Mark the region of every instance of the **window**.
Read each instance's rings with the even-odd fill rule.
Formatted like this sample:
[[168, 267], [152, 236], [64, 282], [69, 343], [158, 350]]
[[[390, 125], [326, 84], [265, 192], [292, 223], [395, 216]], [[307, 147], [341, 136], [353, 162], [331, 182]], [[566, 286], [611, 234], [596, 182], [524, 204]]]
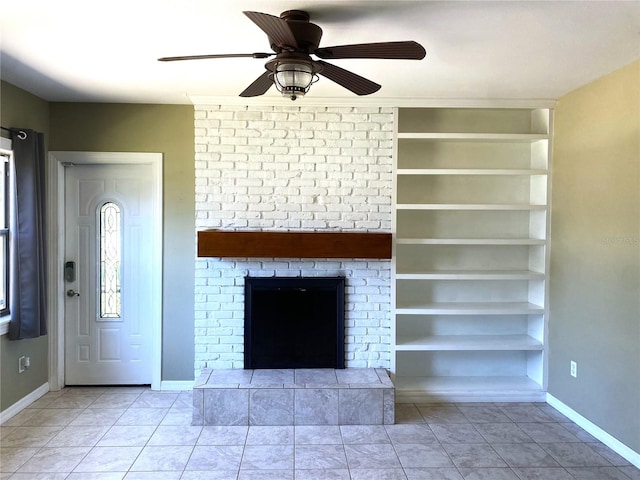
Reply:
[[10, 228], [10, 220], [11, 216], [10, 207], [10, 155], [3, 150], [0, 154], [0, 316], [5, 316], [9, 314], [9, 272]]
[[100, 309], [99, 314], [100, 318], [121, 318], [121, 220], [121, 211], [119, 206], [112, 202], [106, 202], [99, 210], [99, 218], [100, 246], [99, 250], [100, 272]]

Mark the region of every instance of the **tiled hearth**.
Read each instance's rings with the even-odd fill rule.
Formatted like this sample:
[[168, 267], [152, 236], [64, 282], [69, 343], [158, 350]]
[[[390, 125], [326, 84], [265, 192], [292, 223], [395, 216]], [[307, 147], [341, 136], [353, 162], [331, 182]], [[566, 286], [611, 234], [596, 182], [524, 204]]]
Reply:
[[261, 370], [239, 369], [205, 370], [195, 384], [193, 392], [193, 425], [381, 425], [394, 423], [395, 389], [385, 369], [350, 368], [346, 369], [269, 369]]

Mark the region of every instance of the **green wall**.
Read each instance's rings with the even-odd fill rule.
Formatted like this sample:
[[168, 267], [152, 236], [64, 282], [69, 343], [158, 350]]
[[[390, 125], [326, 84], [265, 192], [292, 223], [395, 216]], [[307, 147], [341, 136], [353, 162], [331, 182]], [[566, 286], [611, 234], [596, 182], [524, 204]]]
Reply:
[[162, 380], [184, 381], [193, 380], [194, 370], [194, 324], [195, 212], [194, 121], [193, 105], [106, 104], [50, 103], [51, 140], [50, 151], [157, 152], [163, 153], [163, 230], [163, 309]]
[[[635, 451], [640, 452], [640, 125], [640, 62], [636, 62], [560, 98], [555, 113], [550, 285], [549, 368], [549, 393]], [[569, 375], [571, 360], [578, 362], [577, 379]]]
[[[7, 335], [2, 335], [0, 339], [0, 411], [4, 410], [12, 405], [44, 384], [48, 382], [48, 337], [44, 336], [36, 339], [13, 341], [9, 341]], [[49, 138], [49, 103], [25, 91], [5, 82], [0, 82], [0, 124], [5, 127], [16, 127], [33, 129], [45, 134], [45, 143]], [[18, 374], [18, 357], [24, 355], [31, 358], [31, 368], [22, 374]]]
[[[162, 381], [193, 381], [194, 348], [193, 327], [194, 271], [195, 244], [194, 235], [195, 197], [193, 123], [193, 107], [189, 105], [93, 104], [50, 103], [8, 83], [2, 81], [0, 93], [0, 121], [2, 126], [30, 128], [44, 133], [48, 150], [93, 151], [159, 152], [163, 154], [163, 223], [163, 326]], [[0, 411], [4, 410], [48, 381], [48, 337], [11, 342], [3, 335], [0, 342]], [[23, 374], [18, 375], [17, 358], [22, 355], [31, 356], [31, 368]]]

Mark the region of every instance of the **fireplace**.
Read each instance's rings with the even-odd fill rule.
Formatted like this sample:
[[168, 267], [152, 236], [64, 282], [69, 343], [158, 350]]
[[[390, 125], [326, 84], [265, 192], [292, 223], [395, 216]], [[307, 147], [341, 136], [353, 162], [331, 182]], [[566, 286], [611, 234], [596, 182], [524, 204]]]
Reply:
[[345, 277], [245, 277], [244, 369], [323, 368], [344, 368], [344, 327]]

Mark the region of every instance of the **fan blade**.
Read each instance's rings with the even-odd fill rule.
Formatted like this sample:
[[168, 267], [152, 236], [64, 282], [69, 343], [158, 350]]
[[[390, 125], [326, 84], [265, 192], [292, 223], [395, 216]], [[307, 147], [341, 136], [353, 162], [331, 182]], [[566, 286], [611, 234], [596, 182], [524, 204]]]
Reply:
[[267, 70], [250, 85], [240, 94], [240, 97], [251, 97], [258, 96], [262, 95], [267, 92], [272, 85], [273, 85], [272, 74], [271, 72]]
[[382, 87], [378, 84], [356, 74], [336, 66], [323, 61], [315, 62], [323, 66], [319, 74], [324, 76], [354, 93], [358, 95], [366, 95], [371, 94], [377, 91]]
[[200, 55], [186, 56], [164, 57], [158, 59], [158, 61], [168, 62], [170, 61], [193, 60], [206, 59], [229, 58], [249, 57], [258, 59], [267, 58], [275, 54], [272, 53], [251, 53], [249, 54], [222, 54]]
[[397, 42], [386, 42], [348, 45], [318, 48], [314, 53], [316, 56], [325, 59], [360, 58], [385, 59], [412, 59], [419, 60], [424, 58], [426, 54], [425, 50], [419, 43], [412, 41], [401, 41]]
[[272, 43], [272, 46], [281, 47], [286, 46], [294, 48], [298, 46], [297, 41], [287, 22], [281, 18], [271, 15], [259, 12], [245, 11], [243, 13], [265, 32]]

